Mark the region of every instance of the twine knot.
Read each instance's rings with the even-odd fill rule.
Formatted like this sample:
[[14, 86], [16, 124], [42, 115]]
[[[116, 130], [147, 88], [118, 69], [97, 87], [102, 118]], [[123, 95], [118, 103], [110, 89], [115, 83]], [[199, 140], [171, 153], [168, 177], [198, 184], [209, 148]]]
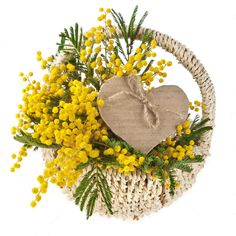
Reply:
[[151, 103], [148, 99], [146, 95], [146, 91], [144, 90], [142, 85], [140, 81], [138, 80], [136, 76], [132, 75], [129, 76], [121, 79], [127, 80], [127, 84], [130, 90], [131, 91], [121, 91], [107, 98], [111, 101], [111, 100], [115, 101], [119, 100], [121, 95], [125, 94], [133, 97], [137, 99], [143, 104], [144, 108], [144, 118], [149, 127], [154, 128], [158, 128], [160, 124], [158, 112], [158, 107]]

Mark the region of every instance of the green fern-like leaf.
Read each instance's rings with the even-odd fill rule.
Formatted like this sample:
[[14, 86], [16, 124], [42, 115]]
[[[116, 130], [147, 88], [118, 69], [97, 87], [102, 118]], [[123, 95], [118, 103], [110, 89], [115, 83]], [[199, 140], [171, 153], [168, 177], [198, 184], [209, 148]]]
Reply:
[[168, 173], [170, 182], [170, 189], [169, 191], [170, 195], [174, 196], [173, 195], [175, 194], [176, 182], [176, 175], [174, 170], [170, 169], [169, 171], [168, 169]]
[[160, 183], [163, 184], [165, 183], [165, 174], [163, 169], [159, 167], [158, 167], [155, 172], [157, 176]]
[[[126, 53], [122, 46], [121, 42], [117, 33], [115, 31], [114, 33], [114, 37], [116, 41], [117, 49], [118, 47], [119, 51], [127, 61], [129, 57], [130, 54], [132, 53], [134, 42], [137, 38], [143, 23], [146, 18], [149, 12], [145, 12], [144, 14], [138, 22], [136, 25], [136, 19], [138, 10], [138, 6], [137, 5], [134, 9], [129, 22], [128, 27], [121, 13], [116, 12], [113, 8], [112, 11], [112, 15], [114, 20], [117, 25], [117, 27], [121, 33], [124, 40], [126, 44]], [[141, 39], [146, 42], [147, 42], [146, 37], [145, 40]]]
[[93, 182], [91, 182], [88, 187], [87, 187], [85, 192], [83, 193], [80, 203], [80, 210], [82, 211], [84, 207], [85, 203], [87, 199], [91, 193], [92, 190], [96, 183], [95, 181]]
[[148, 14], [147, 10], [142, 17], [137, 25], [133, 36], [134, 38], [133, 39], [137, 37], [137, 35], [138, 35], [143, 23], [145, 20]]
[[67, 51], [74, 50], [78, 52], [79, 52], [82, 45], [83, 37], [83, 30], [78, 25], [78, 23], [76, 23], [74, 27], [70, 27], [68, 31], [65, 27], [64, 32], [60, 33], [60, 37], [61, 39], [59, 44], [58, 42], [58, 50], [59, 52], [63, 50], [63, 51]]
[[85, 175], [81, 181], [75, 192], [74, 196], [76, 204], [79, 204], [81, 210], [81, 212], [84, 208], [86, 204], [87, 218], [88, 218], [93, 214], [95, 203], [99, 193], [101, 194], [102, 198], [103, 201], [107, 208], [109, 213], [113, 215], [112, 208], [112, 194], [109, 186], [107, 182], [106, 178], [101, 169], [97, 166], [93, 166], [93, 168], [87, 173]]
[[133, 39], [134, 41], [135, 35], [135, 23], [138, 10], [138, 6], [136, 6], [132, 14], [128, 28], [128, 34], [130, 37], [132, 42]]
[[31, 134], [28, 134], [26, 133], [22, 130], [20, 130], [20, 135], [15, 135], [14, 138], [15, 140], [28, 146], [31, 146], [39, 148], [45, 148], [56, 149], [60, 148], [60, 145], [55, 144], [49, 145], [44, 144], [39, 141], [41, 140], [32, 137]]
[[87, 219], [91, 216], [92, 216], [94, 209], [95, 203], [98, 196], [98, 189], [94, 189], [89, 200], [88, 201], [87, 208], [86, 206], [87, 212]]
[[195, 158], [184, 157], [182, 160], [173, 159], [169, 161], [168, 168], [172, 169], [174, 168], [181, 169], [183, 171], [190, 172], [192, 171], [192, 167], [191, 164], [196, 163], [200, 163], [204, 161], [204, 158], [200, 155], [196, 155]]

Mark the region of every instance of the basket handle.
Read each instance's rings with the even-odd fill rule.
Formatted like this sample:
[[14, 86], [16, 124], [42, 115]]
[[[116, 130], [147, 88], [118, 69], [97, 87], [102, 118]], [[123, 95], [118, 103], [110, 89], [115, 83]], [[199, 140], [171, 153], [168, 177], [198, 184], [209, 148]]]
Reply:
[[[202, 112], [203, 118], [208, 118], [211, 120], [207, 123], [214, 128], [215, 118], [215, 92], [214, 87], [207, 72], [204, 67], [201, 63], [191, 51], [182, 44], [174, 39], [167, 35], [151, 29], [141, 28], [140, 32], [137, 37], [137, 40], [141, 39], [144, 34], [147, 30], [153, 32], [153, 37], [156, 41], [158, 46], [159, 46], [166, 51], [174, 55], [179, 62], [191, 73], [193, 78], [199, 86], [202, 98], [202, 102], [206, 105], [206, 109]], [[208, 131], [206, 135], [204, 135], [200, 141], [200, 151], [202, 155], [207, 156], [209, 153], [212, 135], [212, 131]], [[122, 33], [117, 30], [119, 37], [122, 37]]]

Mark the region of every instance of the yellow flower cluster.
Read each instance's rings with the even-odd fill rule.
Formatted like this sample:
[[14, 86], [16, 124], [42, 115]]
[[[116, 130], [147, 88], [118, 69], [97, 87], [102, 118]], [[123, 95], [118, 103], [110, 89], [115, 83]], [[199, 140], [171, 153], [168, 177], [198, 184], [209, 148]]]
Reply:
[[167, 155], [162, 156], [162, 157], [165, 161], [166, 164], [168, 164], [168, 159], [171, 158], [175, 158], [179, 160], [181, 160], [185, 157], [194, 158], [195, 156], [193, 152], [195, 142], [192, 139], [189, 143], [189, 145], [185, 145], [183, 146], [179, 145], [175, 146], [175, 141], [172, 141], [170, 137], [169, 136], [166, 140], [167, 145], [169, 145], [167, 149]]
[[206, 109], [206, 105], [203, 103], [197, 100], [193, 101], [195, 102], [190, 102], [189, 104], [189, 108], [192, 110], [196, 111], [194, 112], [199, 112], [200, 109], [198, 108], [202, 108], [202, 110], [205, 110]]
[[[74, 65], [70, 64], [66, 65], [62, 64], [59, 66], [51, 66], [49, 72], [43, 76], [44, 83], [42, 86], [40, 82], [29, 83], [23, 91], [23, 100], [24, 104], [17, 106], [20, 110], [16, 117], [18, 118], [18, 126], [12, 128], [12, 135], [18, 134], [22, 130], [33, 138], [39, 140], [41, 144], [51, 147], [56, 144], [58, 148], [56, 158], [46, 164], [46, 168], [43, 175], [43, 180], [40, 178], [42, 185], [37, 193], [36, 199], [39, 199], [40, 193], [45, 193], [47, 184], [49, 180], [61, 187], [67, 186], [70, 187], [75, 183], [80, 173], [75, 170], [78, 165], [87, 162], [89, 157], [96, 158], [99, 156], [99, 150], [93, 147], [92, 142], [94, 140], [102, 141], [107, 140], [107, 128], [99, 118], [97, 106], [102, 106], [105, 102], [101, 99], [97, 100], [97, 92], [91, 87], [87, 87], [81, 82], [77, 80], [71, 80], [70, 75], [75, 69]], [[23, 146], [19, 152], [18, 158], [14, 153], [12, 156], [17, 161], [10, 170], [13, 171], [20, 166], [19, 162], [21, 162], [23, 157], [27, 155], [27, 150]], [[32, 206], [36, 205], [34, 200]]]
[[[139, 47], [135, 49], [135, 53], [128, 56], [128, 58], [123, 58], [115, 53], [114, 48], [114, 39], [109, 38], [109, 35], [114, 32], [115, 28], [112, 23], [113, 22], [109, 19], [110, 9], [105, 10], [103, 9], [102, 13], [97, 19], [104, 22], [104, 26], [93, 27], [92, 29], [85, 33], [85, 48], [81, 49], [80, 54], [80, 61], [87, 64], [87, 66], [93, 69], [96, 73], [96, 77], [102, 81], [116, 75], [116, 76], [121, 77], [127, 75], [133, 74], [137, 74], [146, 68], [151, 59], [156, 58], [156, 52], [153, 50], [156, 48], [157, 44], [154, 38], [151, 42], [151, 46], [147, 43], [142, 43]], [[156, 65], [152, 64], [145, 73], [142, 74], [141, 79], [146, 85], [150, 85], [156, 76], [162, 77], [159, 80], [160, 84], [164, 82], [164, 78], [166, 78], [167, 74], [164, 70], [166, 66], [171, 66], [173, 62], [162, 59], [156, 62]], [[106, 60], [102, 59], [102, 54], [106, 56]]]
[[190, 120], [186, 120], [182, 125], [178, 125], [177, 128], [177, 135], [180, 136], [183, 134], [189, 135], [191, 132], [190, 126], [191, 124]]
[[[11, 155], [12, 159], [16, 159], [16, 161], [12, 167], [10, 169], [11, 172], [15, 172], [15, 169], [17, 169], [21, 167], [20, 163], [22, 162], [23, 158], [27, 156], [28, 155], [27, 153], [27, 149], [23, 146], [22, 146], [18, 153], [18, 155], [14, 154]], [[15, 129], [14, 127], [13, 129]]]
[[[181, 160], [185, 157], [194, 158], [195, 156], [194, 152], [193, 151], [195, 143], [194, 140], [190, 140], [189, 143], [189, 145], [183, 145], [185, 146], [177, 145], [176, 147], [176, 141], [175, 139], [174, 141], [172, 137], [168, 137], [167, 139], [166, 137], [165, 144], [168, 146], [166, 155], [160, 155], [165, 161], [166, 165], [167, 164], [170, 162], [168, 160], [171, 158], [175, 158], [179, 160]], [[186, 120], [182, 125], [178, 125], [177, 128], [177, 134], [178, 136], [185, 135], [189, 135], [191, 132], [190, 126], [191, 124], [190, 120]]]
[[114, 148], [110, 148], [112, 147], [106, 149], [103, 154], [106, 156], [115, 156], [118, 163], [122, 165], [123, 166], [118, 168], [118, 172], [122, 173], [126, 173], [126, 174], [134, 171], [143, 164], [143, 163], [145, 159], [143, 156], [138, 156], [135, 154], [130, 154], [126, 148], [121, 148], [121, 146], [120, 145], [116, 145]]
[[32, 77], [33, 76], [33, 72], [29, 72], [28, 75], [25, 75], [22, 71], [21, 73], [20, 71], [19, 76], [22, 77], [22, 81], [24, 82], [29, 81], [29, 77]]

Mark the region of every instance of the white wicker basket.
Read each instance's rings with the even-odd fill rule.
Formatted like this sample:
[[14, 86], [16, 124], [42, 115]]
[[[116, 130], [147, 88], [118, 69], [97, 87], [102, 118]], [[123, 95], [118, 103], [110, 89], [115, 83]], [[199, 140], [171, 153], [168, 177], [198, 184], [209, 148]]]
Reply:
[[[180, 183], [180, 188], [176, 190], [174, 197], [170, 196], [168, 189], [165, 189], [157, 180], [153, 180], [150, 175], [142, 173], [138, 171], [133, 173], [128, 176], [121, 174], [114, 170], [110, 169], [105, 171], [107, 176], [107, 180], [113, 194], [113, 216], [121, 217], [126, 219], [128, 218], [137, 219], [142, 216], [151, 212], [156, 211], [169, 204], [182, 195], [182, 193], [191, 187], [195, 180], [198, 173], [204, 165], [204, 163], [199, 164], [193, 164], [193, 171], [190, 173], [183, 172], [179, 170], [176, 170], [178, 182]], [[200, 89], [202, 97], [202, 102], [206, 104], [206, 108], [203, 112], [203, 118], [206, 117], [211, 118], [208, 124], [214, 127], [215, 103], [215, 94], [213, 85], [208, 74], [203, 66], [193, 53], [183, 45], [167, 35], [156, 31], [152, 31], [158, 45], [168, 52], [172, 53], [183, 66], [191, 73], [193, 78], [197, 83]], [[197, 150], [194, 150], [205, 157], [209, 154], [209, 150], [211, 141], [212, 131], [210, 131], [200, 140], [200, 144]], [[109, 215], [104, 204], [100, 197], [96, 203], [95, 211], [103, 215]], [[45, 161], [54, 158], [54, 152], [51, 150], [44, 150], [43, 154]], [[78, 179], [78, 183], [72, 189], [64, 188], [65, 192], [73, 199], [72, 195], [76, 187], [79, 183], [80, 179]], [[143, 35], [146, 29], [143, 27], [137, 40]]]

